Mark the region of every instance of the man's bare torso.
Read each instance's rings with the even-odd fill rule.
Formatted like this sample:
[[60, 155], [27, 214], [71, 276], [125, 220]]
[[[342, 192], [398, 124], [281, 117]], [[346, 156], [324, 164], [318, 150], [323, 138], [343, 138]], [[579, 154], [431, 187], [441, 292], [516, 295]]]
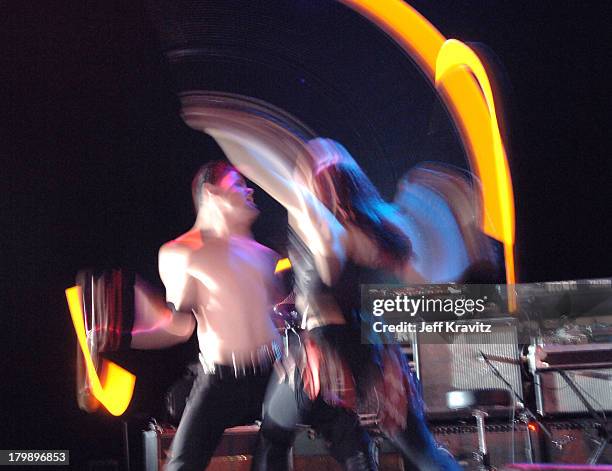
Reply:
[[248, 237], [240, 236], [219, 237], [203, 235], [200, 230], [192, 230], [163, 246], [160, 252], [160, 272], [167, 290], [167, 300], [175, 305], [176, 309], [182, 311], [191, 310], [197, 318], [200, 349], [206, 362], [229, 365], [236, 364], [259, 364], [265, 355], [261, 352], [270, 348], [278, 335], [270, 317], [273, 298], [275, 253]]

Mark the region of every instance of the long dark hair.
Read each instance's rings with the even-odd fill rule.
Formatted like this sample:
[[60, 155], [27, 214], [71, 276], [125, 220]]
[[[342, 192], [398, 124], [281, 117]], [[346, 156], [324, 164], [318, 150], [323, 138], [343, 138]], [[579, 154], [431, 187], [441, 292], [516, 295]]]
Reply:
[[[318, 164], [313, 175], [312, 185], [317, 197], [336, 217], [342, 224], [353, 223], [377, 244], [386, 257], [400, 263], [405, 261], [411, 256], [411, 247], [410, 240], [400, 229], [395, 221], [398, 216], [392, 206], [383, 200], [378, 191], [345, 148], [339, 143], [326, 139], [317, 139], [315, 144], [311, 148], [317, 156]], [[325, 154], [321, 157], [321, 150]]]

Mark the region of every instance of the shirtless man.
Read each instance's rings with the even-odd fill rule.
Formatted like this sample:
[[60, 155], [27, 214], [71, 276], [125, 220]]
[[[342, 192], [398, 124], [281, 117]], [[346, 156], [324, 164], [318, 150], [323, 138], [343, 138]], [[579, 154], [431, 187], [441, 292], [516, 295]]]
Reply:
[[270, 317], [276, 253], [253, 240], [250, 228], [259, 213], [252, 197], [253, 190], [247, 186], [242, 176], [230, 164], [220, 161], [207, 164], [200, 169], [193, 180], [192, 192], [197, 213], [195, 224], [191, 230], [162, 246], [159, 255], [159, 272], [166, 289], [166, 298], [177, 313], [193, 312], [196, 322], [202, 369], [194, 384], [173, 443], [167, 470], [205, 470], [225, 429], [254, 421], [259, 415], [272, 363], [280, 354], [276, 330]]

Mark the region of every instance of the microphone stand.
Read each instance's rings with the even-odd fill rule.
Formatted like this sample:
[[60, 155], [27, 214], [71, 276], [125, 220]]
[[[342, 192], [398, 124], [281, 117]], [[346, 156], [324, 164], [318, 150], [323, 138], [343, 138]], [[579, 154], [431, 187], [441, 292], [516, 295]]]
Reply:
[[607, 425], [607, 418], [603, 415], [598, 413], [592, 406], [577, 386], [564, 369], [558, 368], [552, 368], [548, 371], [556, 371], [563, 379], [576, 395], [583, 404], [591, 416], [597, 421], [595, 425], [602, 440], [597, 442], [597, 447], [591, 455], [587, 463], [593, 465], [597, 464], [601, 456], [610, 442], [612, 437], [610, 435]]
[[[523, 407], [523, 414], [519, 414], [519, 418], [523, 423], [527, 423], [530, 421], [535, 422], [549, 440], [558, 448], [563, 446], [561, 443], [554, 439], [551, 432], [538, 418], [523, 401], [523, 400], [518, 394], [513, 387], [503, 376], [497, 368], [481, 350], [478, 351], [487, 365], [492, 371], [497, 378], [501, 380], [512, 393], [514, 397]], [[532, 458], [533, 463], [533, 449], [531, 450]]]
[[[595, 427], [598, 432], [600, 440], [595, 440], [597, 447], [589, 457], [588, 464], [596, 464], [608, 445], [612, 440], [612, 436], [608, 427], [608, 421], [606, 416], [595, 410], [573, 380], [569, 376], [566, 371], [566, 368], [560, 367], [555, 368], [547, 367], [546, 372], [557, 372], [564, 381], [570, 388], [585, 407], [590, 415], [595, 421]], [[537, 363], [535, 360], [535, 349], [530, 354], [530, 368], [533, 374], [537, 379]], [[552, 442], [557, 448], [561, 449], [565, 444], [565, 440], [552, 440]], [[583, 365], [580, 369], [584, 369]]]

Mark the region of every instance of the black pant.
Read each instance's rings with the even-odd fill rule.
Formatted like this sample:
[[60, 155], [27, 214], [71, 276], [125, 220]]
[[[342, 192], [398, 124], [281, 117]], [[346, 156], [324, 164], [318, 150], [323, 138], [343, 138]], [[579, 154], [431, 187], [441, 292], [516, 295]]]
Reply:
[[443, 449], [438, 447], [432, 434], [428, 428], [423, 416], [418, 411], [409, 411], [407, 421], [406, 428], [393, 436], [387, 435], [386, 437], [401, 455], [403, 456], [406, 469], [422, 471], [461, 471], [462, 469], [449, 452]]
[[[320, 397], [312, 402], [304, 390], [300, 373], [296, 368], [293, 379], [294, 387], [287, 381], [280, 382], [276, 374], [272, 375], [264, 403], [264, 415], [258, 448], [254, 462], [254, 471], [287, 470], [285, 457], [293, 442], [296, 423], [311, 424], [331, 445], [330, 454], [348, 469], [371, 469], [371, 441], [366, 431], [360, 426], [358, 416], [354, 411], [328, 405]], [[407, 468], [422, 471], [461, 471], [460, 466], [449, 453], [439, 448], [427, 426], [419, 401], [415, 400], [408, 411], [406, 428], [387, 438], [403, 457]], [[355, 378], [358, 387], [372, 381], [377, 367], [381, 362], [375, 346], [360, 344], [360, 331], [343, 326], [322, 326], [309, 333], [318, 342], [333, 345], [347, 363]], [[367, 456], [365, 462], [355, 464], [354, 458], [360, 454]]]
[[171, 448], [171, 458], [166, 467], [167, 471], [184, 470], [202, 471], [208, 464], [226, 428], [252, 423], [261, 416], [261, 408], [270, 372], [249, 374], [235, 378], [233, 367], [217, 366], [215, 374], [205, 374], [201, 368], [193, 386]]
[[354, 411], [329, 405], [319, 398], [313, 401], [309, 397], [302, 386], [301, 379], [296, 371], [295, 379], [297, 387], [290, 386], [288, 377], [285, 381], [279, 381], [277, 374], [272, 375], [264, 404], [264, 414], [257, 451], [254, 458], [252, 471], [281, 471], [290, 469], [288, 464], [290, 460], [289, 455], [295, 437], [296, 425], [301, 424], [311, 424], [330, 444], [330, 454], [340, 463], [345, 465], [359, 455], [367, 459], [371, 452], [371, 440], [368, 434], [360, 425], [358, 416]]
[[[280, 380], [278, 375], [273, 372], [264, 403], [264, 413], [258, 446], [254, 459], [252, 471], [281, 471], [289, 469], [288, 456], [295, 437], [296, 425], [301, 424], [309, 424], [330, 443], [329, 451], [332, 457], [347, 469], [364, 470], [374, 469], [372, 440], [365, 429], [361, 426], [357, 413], [353, 410], [328, 404], [320, 396], [313, 401], [303, 387], [302, 373], [298, 367], [284, 375], [284, 380]], [[368, 380], [371, 352], [368, 347], [360, 344], [360, 331], [344, 325], [333, 325], [316, 328], [308, 333], [320, 345], [331, 345], [341, 356], [347, 362], [358, 382]]]
[[[353, 411], [330, 406], [319, 399], [311, 402], [303, 389], [296, 391], [286, 382], [279, 383], [273, 373], [264, 405], [264, 415], [257, 452], [254, 460], [253, 471], [280, 471], [289, 469], [287, 462], [287, 456], [293, 443], [296, 423], [312, 424], [331, 445], [330, 454], [347, 469], [373, 469], [366, 467], [353, 467], [347, 466], [351, 459], [361, 453], [370, 459], [371, 445], [369, 437], [359, 424], [358, 418]], [[461, 471], [461, 467], [448, 452], [438, 447], [420, 411], [409, 410], [406, 427], [393, 436], [386, 437], [403, 457], [407, 468], [422, 471]]]

